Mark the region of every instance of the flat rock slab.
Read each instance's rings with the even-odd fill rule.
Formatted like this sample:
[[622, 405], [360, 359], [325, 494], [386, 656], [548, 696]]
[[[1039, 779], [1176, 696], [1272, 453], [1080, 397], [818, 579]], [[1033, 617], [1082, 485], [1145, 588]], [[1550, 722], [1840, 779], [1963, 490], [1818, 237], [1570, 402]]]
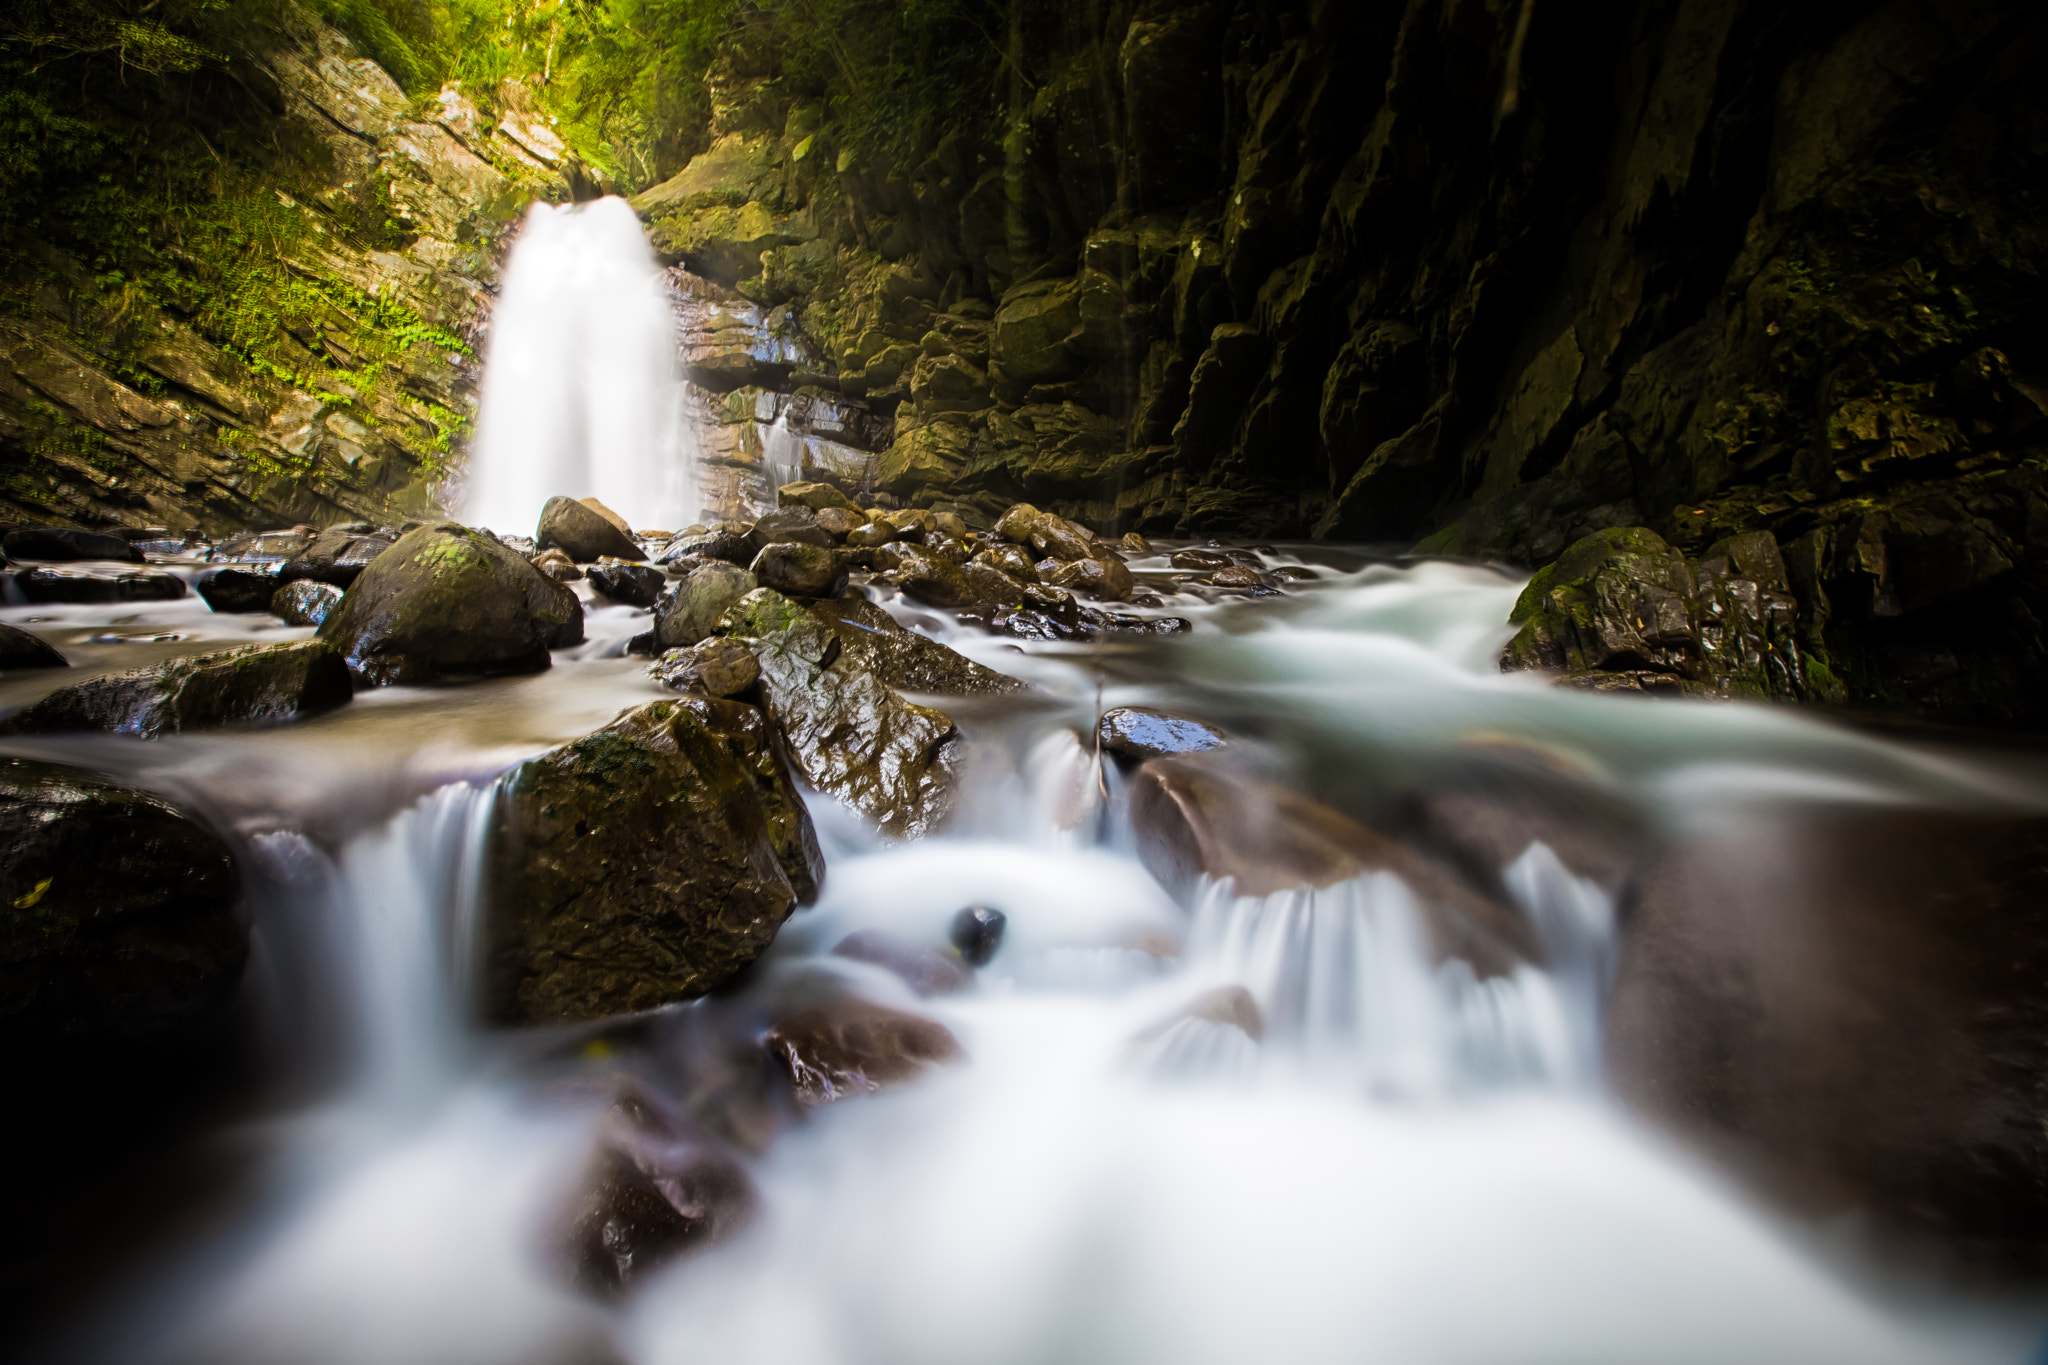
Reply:
[[346, 667], [332, 648], [315, 640], [273, 645], [256, 645], [172, 660], [149, 668], [94, 679], [59, 689], [0, 722], [0, 734], [30, 734], [96, 730], [146, 738], [236, 724], [278, 723], [338, 706], [350, 700], [352, 688]]
[[1183, 753], [1200, 752], [1222, 747], [1229, 740], [1224, 732], [1199, 720], [1149, 708], [1137, 707], [1118, 707], [1103, 712], [1097, 727], [1098, 742], [1104, 751], [1139, 760]]

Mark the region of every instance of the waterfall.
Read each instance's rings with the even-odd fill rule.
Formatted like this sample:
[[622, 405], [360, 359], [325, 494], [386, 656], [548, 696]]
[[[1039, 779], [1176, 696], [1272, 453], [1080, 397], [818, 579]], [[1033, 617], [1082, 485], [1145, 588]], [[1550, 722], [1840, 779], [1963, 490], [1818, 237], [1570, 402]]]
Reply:
[[573, 207], [533, 204], [511, 255], [491, 322], [481, 408], [459, 505], [462, 519], [506, 532], [530, 534], [546, 498], [596, 496], [640, 527], [675, 529], [696, 519], [699, 508], [695, 443], [686, 427], [674, 321], [657, 267], [637, 218], [624, 200], [609, 197]]

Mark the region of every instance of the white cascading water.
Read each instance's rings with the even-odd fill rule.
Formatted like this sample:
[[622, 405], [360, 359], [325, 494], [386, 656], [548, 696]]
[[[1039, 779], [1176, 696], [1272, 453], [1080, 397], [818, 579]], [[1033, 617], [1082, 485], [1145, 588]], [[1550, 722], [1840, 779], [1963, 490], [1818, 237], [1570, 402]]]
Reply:
[[[1135, 858], [1120, 783], [1082, 741], [1099, 704], [1193, 707], [1216, 697], [1338, 743], [1430, 749], [1505, 730], [1637, 767], [1641, 799], [1691, 819], [1762, 790], [1937, 794], [1976, 782], [1967, 770], [1782, 712], [1565, 695], [1492, 668], [1517, 584], [1475, 567], [1424, 564], [1326, 575], [1285, 603], [1183, 604], [1195, 634], [1108, 682], [1089, 655], [1013, 647], [895, 599], [888, 607], [1040, 686], [1044, 704], [974, 723], [966, 800], [946, 833], [912, 844], [884, 844], [829, 801], [811, 800], [830, 866], [821, 902], [791, 918], [750, 984], [719, 1008], [760, 1008], [821, 978], [945, 1024], [968, 1057], [901, 1089], [833, 1104], [749, 1159], [759, 1213], [735, 1238], [647, 1275], [616, 1308], [572, 1293], [552, 1256], [614, 1064], [464, 1023], [479, 841], [491, 815], [489, 782], [442, 784], [320, 857], [302, 840], [289, 846], [329, 931], [302, 944], [297, 975], [337, 977], [353, 1069], [333, 1100], [284, 1132], [285, 1190], [106, 1358], [216, 1365], [556, 1365], [599, 1358], [639, 1365], [1240, 1365], [1251, 1360], [1462, 1365], [2019, 1362], [2037, 1325], [1951, 1307], [1935, 1318], [1884, 1301], [1705, 1166], [1632, 1121], [1601, 1093], [1600, 1014], [1617, 940], [1611, 901], [1532, 843], [1503, 877], [1551, 964], [1481, 981], [1459, 962], [1433, 963], [1409, 888], [1387, 875], [1254, 897], [1212, 881], [1178, 905]], [[592, 714], [661, 694], [605, 643], [639, 627], [630, 614], [593, 613], [594, 643], [535, 680], [378, 693], [335, 718], [401, 767], [460, 716], [497, 744], [518, 733], [531, 752], [591, 728]], [[933, 944], [963, 904], [993, 905], [1009, 917], [1002, 949], [967, 993], [920, 1000], [886, 970], [830, 954], [847, 933], [872, 928]], [[303, 771], [318, 727], [210, 740], [239, 756], [221, 772]], [[1233, 991], [1253, 1004], [1257, 1033], [1194, 1003]], [[642, 1075], [690, 1065], [656, 1049]]]
[[511, 253], [490, 323], [481, 407], [460, 494], [459, 518], [507, 533], [531, 534], [543, 504], [551, 496], [596, 497], [638, 526], [674, 530], [695, 521], [700, 511], [693, 434], [683, 420], [683, 392], [670, 302], [640, 223], [625, 200], [609, 197], [570, 207], [534, 203]]

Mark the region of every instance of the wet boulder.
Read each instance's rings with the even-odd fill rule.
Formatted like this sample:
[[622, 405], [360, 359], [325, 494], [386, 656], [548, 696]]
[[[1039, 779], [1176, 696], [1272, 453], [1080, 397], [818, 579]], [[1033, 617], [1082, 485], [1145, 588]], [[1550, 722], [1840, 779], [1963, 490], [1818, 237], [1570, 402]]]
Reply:
[[832, 955], [881, 967], [897, 977], [917, 995], [926, 996], [949, 994], [963, 989], [972, 981], [972, 975], [957, 955], [880, 930], [866, 929], [849, 934], [832, 948]]
[[1030, 525], [1028, 543], [1039, 555], [1065, 562], [1073, 562], [1091, 558], [1095, 553], [1094, 542], [1084, 529], [1053, 513], [1041, 513]]
[[743, 568], [750, 563], [761, 547], [752, 538], [750, 525], [738, 522], [720, 522], [701, 535], [678, 537], [663, 549], [660, 558], [662, 562], [690, 556], [727, 562]]
[[900, 540], [903, 536], [896, 528], [885, 521], [873, 521], [853, 529], [846, 534], [845, 543], [851, 550], [870, 550]]
[[225, 614], [244, 614], [270, 611], [281, 581], [275, 572], [254, 569], [224, 568], [207, 574], [197, 581], [197, 591], [212, 612]]
[[791, 541], [766, 544], [752, 563], [751, 571], [759, 584], [790, 596], [817, 598], [837, 598], [847, 589], [848, 571], [839, 553], [812, 543]]
[[995, 695], [1029, 690], [1026, 683], [979, 664], [938, 641], [902, 626], [882, 608], [864, 598], [856, 597], [813, 603], [809, 613], [827, 626], [839, 640], [840, 656], [852, 667], [866, 671], [891, 688], [914, 692], [954, 695]]
[[1026, 584], [1038, 583], [1039, 577], [1033, 561], [1024, 551], [1013, 545], [998, 545], [980, 551], [971, 557], [969, 563], [990, 568]]
[[801, 905], [815, 903], [824, 882], [827, 867], [795, 778], [787, 747], [759, 707], [731, 700], [685, 695], [678, 704], [697, 718], [719, 740], [752, 777], [767, 829], [770, 844]]
[[104, 604], [177, 600], [188, 594], [184, 579], [163, 570], [143, 569], [108, 572], [42, 567], [19, 570], [13, 577], [16, 588], [27, 602], [38, 604]]
[[552, 548], [529, 557], [529, 561], [546, 576], [557, 582], [573, 582], [583, 578], [583, 573], [569, 557], [560, 550]]
[[854, 1096], [896, 1087], [920, 1078], [932, 1068], [961, 1059], [966, 1054], [949, 1030], [935, 1021], [849, 997], [822, 1008], [803, 1011], [773, 1025], [762, 1040], [764, 1048], [789, 1076], [794, 1098], [805, 1107], [815, 1108]]
[[1102, 751], [1138, 761], [1173, 754], [1199, 752], [1220, 748], [1229, 741], [1224, 732], [1202, 721], [1151, 708], [1139, 707], [1116, 707], [1104, 711], [1097, 725], [1097, 741]]
[[349, 701], [352, 692], [347, 668], [331, 647], [317, 640], [255, 646], [173, 659], [151, 667], [93, 679], [58, 689], [0, 722], [0, 734], [36, 734], [94, 730], [148, 738], [227, 725], [277, 723], [327, 710]]
[[598, 512], [570, 497], [556, 496], [545, 504], [536, 528], [535, 545], [537, 550], [559, 548], [578, 564], [593, 563], [608, 556], [628, 561], [640, 561], [643, 553], [630, 535]]
[[668, 581], [659, 569], [642, 564], [611, 559], [601, 560], [589, 569], [586, 576], [596, 592], [615, 602], [638, 607], [653, 607]]
[[343, 590], [330, 583], [308, 579], [300, 579], [277, 589], [269, 603], [269, 610], [290, 625], [301, 627], [319, 627], [340, 603], [344, 595]]
[[[493, 889], [487, 948], [487, 1011], [502, 1022], [543, 1023], [598, 1018], [696, 998], [715, 988], [763, 952], [800, 899], [774, 843], [757, 773], [735, 754], [733, 738], [713, 725], [714, 708], [751, 709], [724, 702], [656, 701], [623, 713], [609, 726], [519, 765], [506, 779], [489, 850]], [[764, 738], [762, 751], [772, 765], [779, 757]], [[799, 801], [791, 815], [809, 829]]]
[[221, 541], [207, 557], [211, 562], [232, 564], [253, 563], [268, 563], [279, 564], [295, 558], [314, 542], [315, 534], [308, 527], [281, 531], [236, 533]]
[[1149, 540], [1137, 531], [1131, 531], [1124, 534], [1120, 543], [1125, 553], [1143, 557], [1152, 555], [1154, 550]]
[[1023, 600], [1025, 585], [994, 568], [974, 563], [959, 565], [921, 547], [903, 545], [898, 549], [894, 570], [898, 586], [905, 595], [929, 605], [954, 608], [990, 603], [1015, 603]]
[[635, 1088], [622, 1096], [601, 1122], [589, 1160], [562, 1223], [561, 1260], [571, 1285], [603, 1299], [618, 1299], [649, 1274], [680, 1255], [717, 1242], [745, 1223], [758, 1201], [750, 1179], [732, 1155], [664, 1105]]
[[759, 669], [752, 652], [739, 640], [712, 636], [692, 646], [669, 650], [647, 668], [648, 675], [663, 685], [677, 691], [698, 692], [711, 697], [729, 697], [745, 691], [759, 679]]
[[1800, 699], [1807, 694], [1806, 664], [1797, 644], [1798, 613], [1774, 537], [1759, 531], [1716, 543], [1697, 564], [1645, 528], [1609, 528], [1577, 541], [1530, 579], [1509, 617], [1520, 629], [1501, 654], [1502, 671], [1541, 670], [1558, 673], [1560, 683], [1591, 690], [1658, 691], [1684, 695]]
[[835, 542], [843, 541], [854, 531], [869, 524], [858, 511], [840, 507], [825, 507], [816, 512], [816, 525], [830, 535]]
[[938, 826], [951, 810], [958, 734], [949, 715], [910, 703], [852, 659], [840, 660], [838, 637], [813, 615], [765, 587], [736, 602], [719, 624], [719, 633], [752, 639], [769, 717], [783, 737], [798, 773], [812, 788], [843, 801], [892, 837], [920, 837]]
[[696, 568], [667, 591], [657, 605], [656, 644], [663, 649], [693, 645], [712, 634], [721, 616], [736, 602], [760, 585], [752, 571], [718, 559]]
[[1477, 892], [1456, 872], [1309, 798], [1266, 781], [1231, 760], [1229, 749], [1151, 759], [1131, 779], [1129, 810], [1140, 859], [1167, 890], [1184, 899], [1196, 894], [1203, 878], [1232, 882], [1237, 896], [1264, 896], [1298, 888], [1320, 889], [1374, 873], [1392, 873], [1407, 886], [1424, 918], [1436, 957], [1463, 959], [1482, 975], [1497, 975], [1536, 958], [1537, 946], [1529, 927], [1517, 913]]
[[331, 529], [321, 534], [297, 556], [284, 563], [278, 572], [279, 580], [287, 582], [308, 578], [346, 589], [373, 560], [391, 547], [393, 539], [382, 535], [364, 534], [352, 526]]
[[67, 527], [44, 526], [18, 529], [7, 532], [0, 545], [9, 559], [57, 561], [108, 560], [142, 563], [145, 557], [128, 539], [118, 534]]
[[778, 505], [785, 508], [802, 507], [818, 513], [830, 507], [858, 513], [858, 509], [850, 497], [832, 485], [820, 482], [799, 481], [781, 486], [778, 490]]
[[830, 533], [818, 525], [815, 512], [802, 507], [786, 507], [760, 517], [751, 528], [750, 537], [757, 550], [775, 544], [796, 543], [829, 548], [835, 540]]
[[340, 651], [359, 682], [371, 686], [428, 683], [540, 671], [550, 666], [549, 650], [582, 642], [583, 608], [572, 590], [546, 577], [523, 556], [484, 531], [440, 521], [411, 530], [364, 572], [321, 628], [320, 638]]
[[1022, 545], [1029, 544], [1031, 533], [1041, 514], [1034, 506], [1020, 502], [1007, 509], [995, 524], [994, 533], [1003, 540]]
[[174, 804], [75, 768], [16, 758], [0, 758], [0, 907], [0, 1032], [13, 1052], [60, 1043], [136, 1046], [174, 1041], [216, 1021], [233, 1002], [248, 954], [247, 931], [238, 914], [239, 882], [231, 852], [219, 837]]
[[579, 505], [595, 513], [609, 523], [620, 532], [630, 538], [634, 535], [633, 528], [624, 517], [595, 497], [585, 497], [576, 500]]
[[1134, 580], [1128, 568], [1121, 561], [1087, 557], [1063, 563], [1047, 580], [1054, 586], [1070, 590], [1086, 591], [1100, 598], [1120, 601], [1129, 599], [1134, 587]]
[[31, 632], [11, 625], [0, 623], [0, 671], [26, 670], [68, 666], [68, 661], [56, 648]]

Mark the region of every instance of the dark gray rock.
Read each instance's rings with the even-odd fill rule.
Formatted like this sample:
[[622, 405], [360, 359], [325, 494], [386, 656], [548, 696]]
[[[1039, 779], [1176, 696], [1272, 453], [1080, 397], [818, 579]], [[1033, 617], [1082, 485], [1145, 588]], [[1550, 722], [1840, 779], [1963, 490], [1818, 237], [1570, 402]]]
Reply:
[[578, 564], [589, 564], [607, 556], [629, 561], [640, 561], [643, 557], [641, 549], [634, 540], [602, 515], [572, 498], [559, 496], [548, 499], [537, 525], [535, 541], [537, 549], [559, 548]]
[[214, 563], [280, 563], [296, 558], [310, 546], [316, 537], [310, 530], [293, 529], [284, 531], [237, 533], [220, 542], [207, 557]]
[[276, 589], [268, 609], [291, 626], [319, 627], [343, 600], [344, 591], [330, 583], [308, 579], [301, 579]]
[[352, 691], [347, 669], [336, 651], [318, 640], [254, 646], [174, 659], [152, 667], [94, 679], [59, 689], [0, 722], [0, 735], [96, 730], [147, 738], [226, 725], [278, 723], [347, 703]]
[[0, 671], [9, 671], [68, 666], [68, 661], [56, 648], [31, 632], [6, 624], [0, 624]]
[[643, 564], [614, 561], [602, 561], [592, 566], [586, 574], [595, 591], [616, 602], [639, 607], [653, 607], [667, 583], [666, 576], [659, 570]]
[[247, 956], [247, 932], [238, 915], [239, 882], [231, 852], [218, 837], [177, 806], [78, 769], [17, 758], [0, 758], [0, 1035], [12, 1051], [58, 1043], [145, 1045], [172, 1041], [213, 1023], [232, 1003]]
[[279, 580], [286, 582], [310, 579], [344, 588], [349, 587], [372, 561], [391, 547], [394, 542], [391, 538], [375, 534], [365, 535], [355, 528], [368, 526], [360, 523], [325, 531], [298, 555], [287, 561], [278, 571]]
[[127, 539], [117, 534], [64, 527], [36, 527], [10, 530], [0, 542], [0, 547], [8, 558], [55, 561], [110, 560], [141, 563], [144, 555]]
[[987, 965], [999, 950], [1006, 928], [1007, 918], [1002, 911], [986, 906], [967, 906], [957, 913], [949, 927], [949, 938], [963, 961], [976, 968]]
[[17, 571], [13, 580], [25, 600], [31, 603], [70, 604], [98, 604], [176, 600], [187, 595], [185, 580], [169, 572], [148, 569], [104, 572], [38, 567]]
[[582, 606], [572, 590], [544, 576], [528, 560], [487, 533], [441, 521], [408, 532], [364, 572], [322, 626], [320, 637], [341, 652], [358, 681], [371, 686], [435, 682], [538, 671], [549, 667], [549, 650], [579, 643], [583, 637]]
[[224, 568], [207, 574], [197, 580], [197, 592], [214, 613], [241, 614], [270, 611], [281, 581], [276, 573], [257, 569]]
[[1195, 719], [1145, 707], [1118, 707], [1104, 711], [1097, 726], [1097, 739], [1102, 750], [1127, 758], [1142, 760], [1170, 754], [1198, 752], [1222, 747], [1229, 739], [1221, 730]]

